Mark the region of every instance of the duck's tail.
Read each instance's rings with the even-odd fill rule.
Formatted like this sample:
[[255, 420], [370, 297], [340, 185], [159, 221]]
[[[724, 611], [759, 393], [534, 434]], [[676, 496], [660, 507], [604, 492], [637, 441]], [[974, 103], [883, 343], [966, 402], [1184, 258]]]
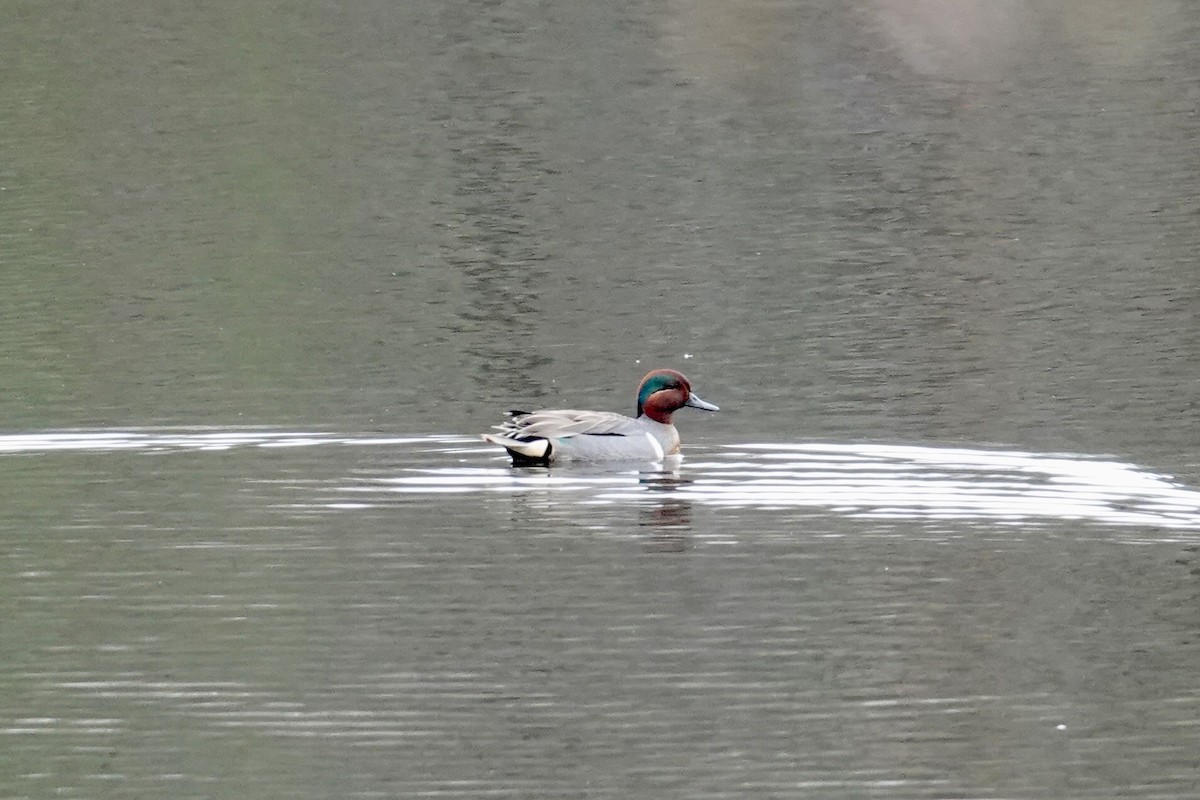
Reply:
[[551, 450], [551, 442], [546, 439], [516, 439], [496, 434], [482, 434], [482, 440], [505, 447], [515, 460], [528, 461], [543, 463], [548, 461]]

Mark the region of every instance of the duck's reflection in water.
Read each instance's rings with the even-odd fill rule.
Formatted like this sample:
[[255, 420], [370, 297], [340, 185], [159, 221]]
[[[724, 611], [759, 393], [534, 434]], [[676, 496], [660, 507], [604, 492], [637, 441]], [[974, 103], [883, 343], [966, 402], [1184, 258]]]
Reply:
[[648, 552], [679, 553], [687, 550], [692, 530], [692, 504], [688, 501], [671, 495], [674, 491], [692, 484], [693, 480], [680, 474], [677, 463], [673, 468], [640, 473], [639, 484], [653, 495], [658, 495], [655, 503], [646, 505], [639, 510], [637, 524], [650, 535], [645, 548]]

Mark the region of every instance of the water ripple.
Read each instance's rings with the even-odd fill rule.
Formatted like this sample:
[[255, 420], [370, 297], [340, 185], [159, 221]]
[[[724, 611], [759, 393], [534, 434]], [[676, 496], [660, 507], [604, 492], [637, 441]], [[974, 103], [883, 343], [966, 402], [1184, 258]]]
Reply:
[[1051, 521], [1068, 521], [1200, 531], [1200, 491], [1134, 464], [1092, 455], [931, 446], [844, 443], [749, 443], [688, 449], [688, 459], [641, 465], [621, 464], [518, 469], [470, 436], [402, 436], [235, 428], [231, 429], [55, 431], [0, 435], [0, 455], [47, 454], [57, 452], [132, 452], [155, 453], [342, 446], [384, 448], [389, 460], [332, 480], [313, 476], [257, 481], [263, 485], [284, 484], [304, 493], [303, 499], [286, 507], [352, 512], [415, 498], [461, 495], [528, 495], [548, 503], [591, 505], [661, 506], [664, 500], [722, 508], [803, 510], [875, 519], [983, 521], [998, 525]]
[[598, 471], [594, 468], [519, 469], [472, 466], [413, 468], [398, 476], [382, 477], [341, 488], [347, 495], [426, 494], [500, 492], [549, 494], [569, 503], [658, 503], [667, 491], [675, 499], [719, 507], [774, 509], [809, 509], [870, 518], [984, 520], [1002, 524], [1060, 520], [1200, 530], [1200, 492], [1133, 464], [1093, 456], [976, 449], [860, 444], [751, 444], [714, 449], [674, 469]]

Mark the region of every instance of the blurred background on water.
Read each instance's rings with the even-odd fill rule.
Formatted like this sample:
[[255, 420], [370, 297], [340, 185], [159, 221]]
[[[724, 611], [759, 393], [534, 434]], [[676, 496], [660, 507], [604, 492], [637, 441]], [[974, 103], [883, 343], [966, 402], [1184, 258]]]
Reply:
[[[0, 34], [0, 107], [0, 499], [0, 794], [7, 796], [967, 797], [1194, 797], [1200, 779], [1200, 696], [1195, 687], [1200, 409], [1200, 8], [1182, 0], [854, 0], [705, 0], [47, 4], [16, 1]], [[678, 415], [687, 457], [677, 474], [517, 472], [471, 438], [511, 407], [562, 404], [632, 412], [636, 381], [652, 366], [677, 366], [722, 413]]]

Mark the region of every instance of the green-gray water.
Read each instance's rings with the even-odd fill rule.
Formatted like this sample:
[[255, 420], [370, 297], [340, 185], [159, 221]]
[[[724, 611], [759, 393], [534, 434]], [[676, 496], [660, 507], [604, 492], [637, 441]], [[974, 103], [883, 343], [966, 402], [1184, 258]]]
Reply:
[[[1194, 798], [1200, 781], [1200, 616], [1200, 291], [1200, 12], [1185, 2], [697, 2], [450, 2], [10, 5], [0, 37], [0, 276], [0, 797], [1024, 798]], [[476, 437], [509, 408], [548, 405], [631, 411], [637, 379], [653, 365], [681, 368], [720, 414], [680, 411], [683, 464], [515, 470]]]

